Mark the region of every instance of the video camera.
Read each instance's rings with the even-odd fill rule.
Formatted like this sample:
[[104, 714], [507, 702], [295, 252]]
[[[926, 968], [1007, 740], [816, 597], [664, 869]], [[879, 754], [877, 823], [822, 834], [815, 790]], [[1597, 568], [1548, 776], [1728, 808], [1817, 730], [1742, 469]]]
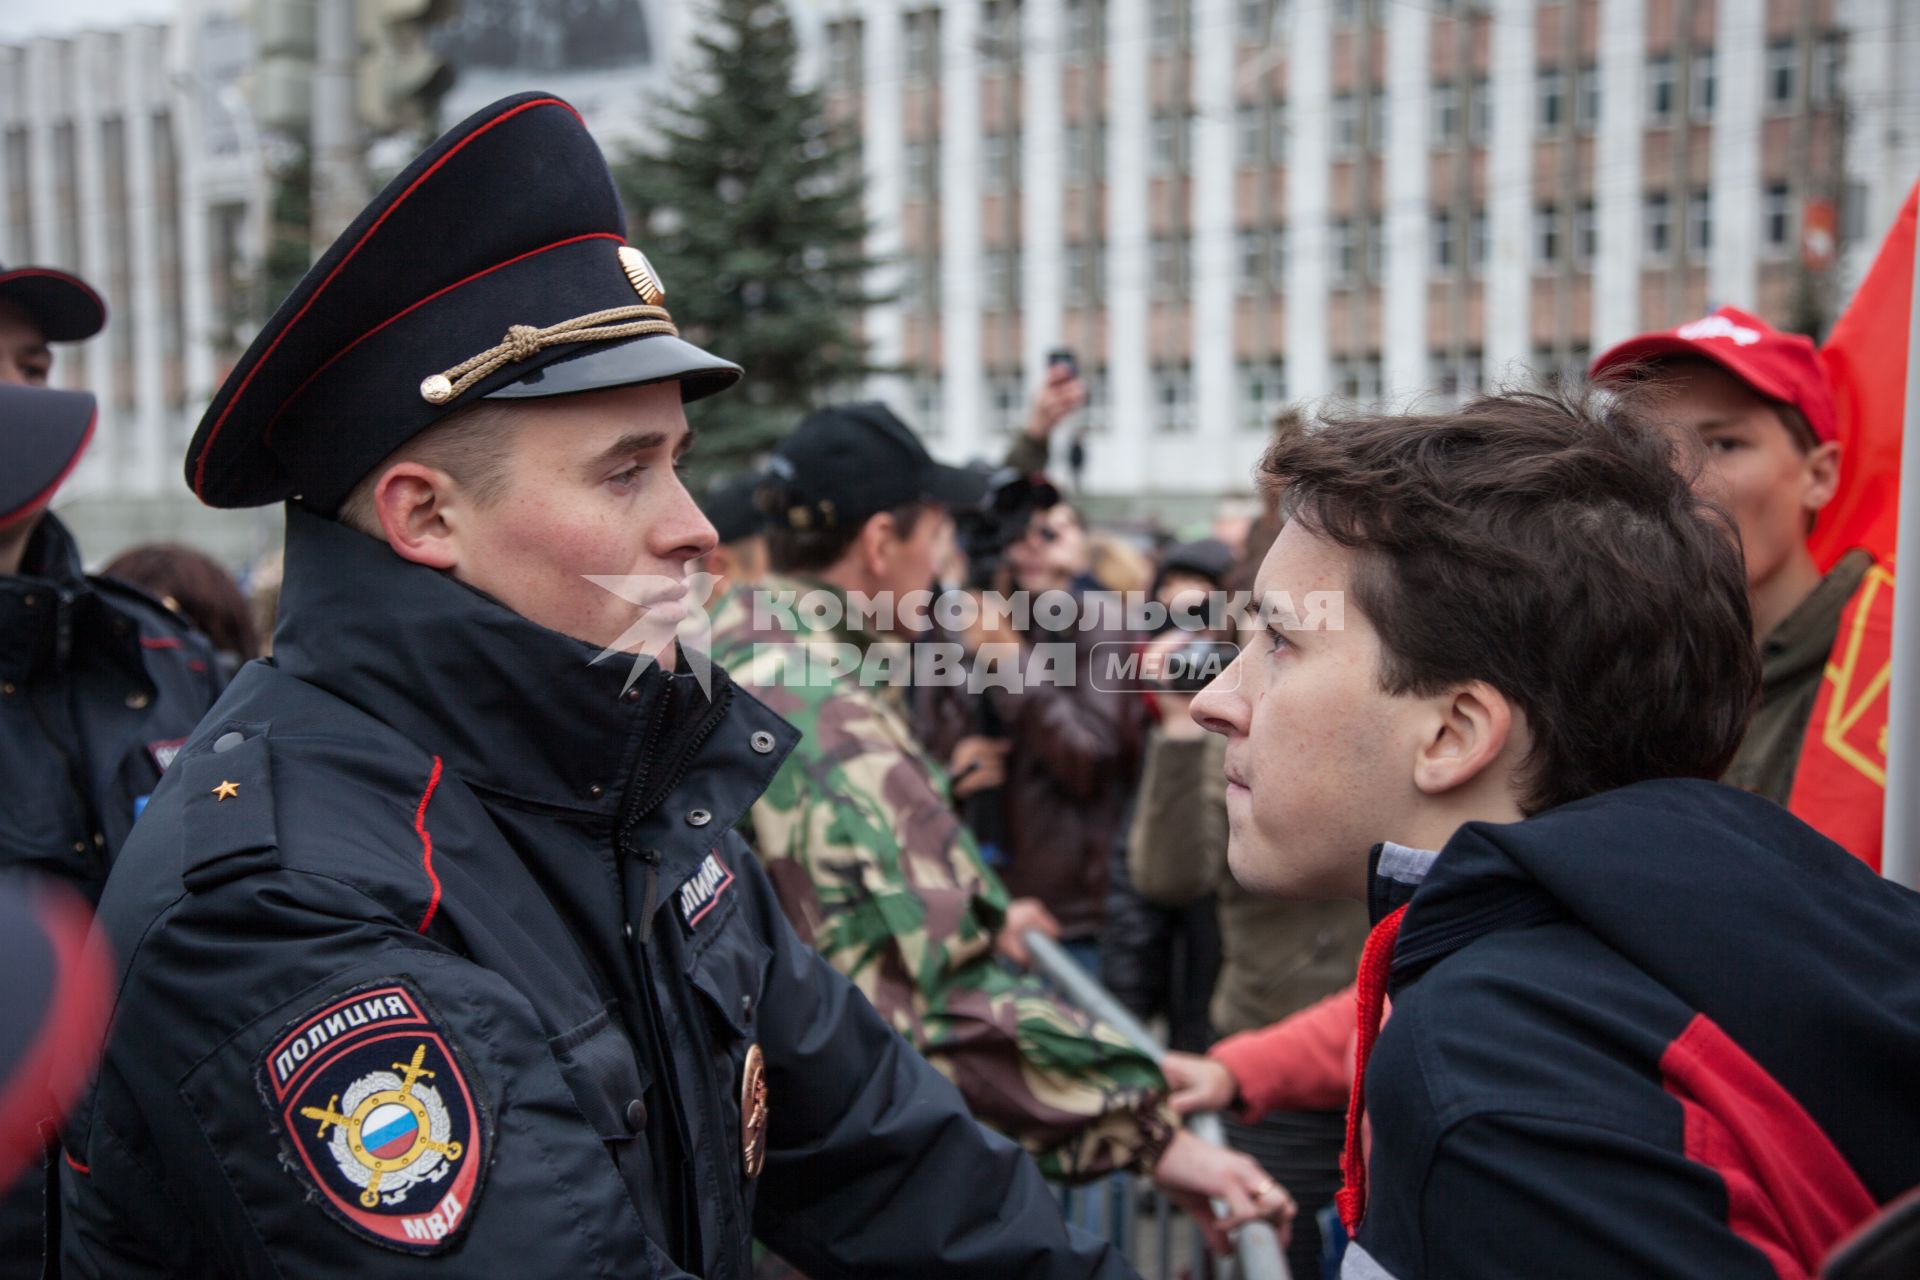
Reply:
[[1034, 515], [1059, 503], [1059, 491], [1041, 475], [1003, 467], [989, 473], [987, 492], [975, 506], [953, 510], [959, 543], [967, 558], [969, 585], [977, 589], [991, 586], [1009, 546], [1023, 537]]

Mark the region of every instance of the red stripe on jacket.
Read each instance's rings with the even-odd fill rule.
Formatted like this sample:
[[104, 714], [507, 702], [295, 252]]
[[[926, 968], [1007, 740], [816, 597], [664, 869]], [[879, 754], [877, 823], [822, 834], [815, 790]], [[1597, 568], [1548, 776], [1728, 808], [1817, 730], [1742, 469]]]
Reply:
[[1849, 1164], [1797, 1100], [1703, 1013], [1697, 1015], [1661, 1056], [1663, 1084], [1685, 1111], [1685, 1153], [1689, 1159], [1714, 1171], [1726, 1184], [1728, 1228], [1762, 1252], [1783, 1280], [1817, 1276], [1823, 1258], [1837, 1241], [1877, 1211], [1877, 1205]]

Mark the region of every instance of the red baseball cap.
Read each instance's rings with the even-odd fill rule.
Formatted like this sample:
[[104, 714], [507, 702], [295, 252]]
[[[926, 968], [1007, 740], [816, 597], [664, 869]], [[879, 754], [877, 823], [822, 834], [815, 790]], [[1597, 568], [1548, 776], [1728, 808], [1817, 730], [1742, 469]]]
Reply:
[[1831, 391], [1817, 360], [1815, 344], [1804, 335], [1779, 331], [1754, 315], [1727, 305], [1709, 314], [1666, 331], [1640, 335], [1609, 348], [1593, 361], [1589, 376], [1596, 379], [1610, 371], [1622, 373], [1646, 362], [1680, 356], [1701, 357], [1720, 365], [1763, 397], [1792, 405], [1803, 415], [1820, 443], [1836, 439], [1837, 415]]

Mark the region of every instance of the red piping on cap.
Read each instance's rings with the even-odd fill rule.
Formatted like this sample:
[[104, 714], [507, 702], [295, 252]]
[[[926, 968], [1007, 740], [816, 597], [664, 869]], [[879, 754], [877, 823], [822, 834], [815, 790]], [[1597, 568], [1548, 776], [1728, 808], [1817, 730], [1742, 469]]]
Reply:
[[361, 236], [322, 281], [313, 293], [252, 365], [212, 427], [196, 461], [193, 486], [196, 497], [204, 498], [205, 469], [210, 452], [225, 422], [262, 366], [343, 269], [392, 214], [424, 183], [468, 144], [493, 128], [530, 109], [551, 105], [563, 107], [581, 119], [577, 110], [558, 98], [540, 98], [522, 104], [479, 127], [457, 143], [409, 185]]

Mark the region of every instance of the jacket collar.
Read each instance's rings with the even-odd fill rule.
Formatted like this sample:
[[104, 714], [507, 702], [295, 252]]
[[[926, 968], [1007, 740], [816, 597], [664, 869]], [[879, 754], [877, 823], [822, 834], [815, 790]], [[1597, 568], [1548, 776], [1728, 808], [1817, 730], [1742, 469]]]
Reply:
[[[284, 672], [331, 693], [407, 736], [469, 785], [507, 800], [638, 822], [684, 782], [675, 803], [705, 804], [708, 841], [745, 813], [797, 736], [784, 722], [732, 685], [720, 667], [711, 669], [711, 697], [686, 670], [668, 674], [650, 661], [630, 683], [631, 661], [620, 656], [597, 662], [598, 648], [539, 626], [449, 575], [404, 561], [381, 542], [290, 503], [287, 522], [285, 583], [273, 659]], [[696, 757], [703, 769], [689, 777]]]
[[0, 678], [24, 684], [39, 675], [67, 669], [77, 652], [95, 649], [150, 689], [140, 646], [140, 631], [137, 621], [100, 596], [86, 576], [77, 543], [63, 522], [51, 512], [44, 513], [27, 544], [19, 575], [0, 577]]

